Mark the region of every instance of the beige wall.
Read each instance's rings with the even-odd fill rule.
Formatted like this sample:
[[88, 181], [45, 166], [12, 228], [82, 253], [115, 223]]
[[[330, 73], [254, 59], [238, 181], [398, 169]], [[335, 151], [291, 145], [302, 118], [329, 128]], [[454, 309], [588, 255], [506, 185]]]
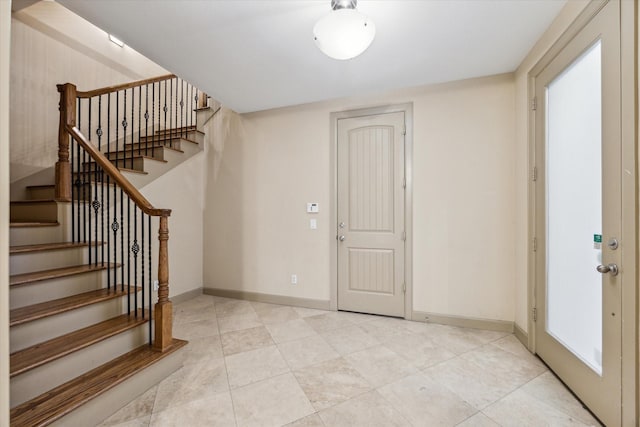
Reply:
[[[347, 99], [237, 116], [230, 111], [217, 117], [220, 131], [207, 151], [208, 171], [204, 228], [204, 286], [322, 300], [330, 299], [330, 246], [336, 242], [330, 219], [331, 182], [330, 113], [351, 109], [414, 102], [414, 211], [414, 293], [413, 310], [433, 313], [512, 321], [514, 317], [514, 224], [515, 186], [514, 182], [515, 88], [512, 74], [404, 90], [380, 96]], [[318, 230], [309, 230], [305, 202], [319, 202]], [[298, 274], [299, 284], [290, 285], [290, 274]]]
[[9, 426], [9, 309], [8, 304], [9, 298], [8, 243], [9, 213], [9, 99], [10, 65], [10, 48], [11, 22], [10, 17], [11, 1], [0, 1], [0, 230], [3, 230], [0, 234], [0, 425]]
[[[202, 252], [203, 242], [203, 233], [204, 153], [200, 153], [178, 165], [149, 184], [140, 189], [141, 193], [156, 207], [173, 209], [169, 221], [169, 252], [170, 298], [193, 290], [202, 288], [203, 256]], [[155, 222], [152, 226], [152, 234], [154, 252], [152, 257], [154, 277], [157, 277], [158, 248], [157, 239], [158, 226]]]
[[106, 33], [54, 2], [41, 2], [13, 14], [11, 30], [11, 146], [11, 183], [43, 168], [52, 166], [56, 159], [57, 145], [58, 107], [59, 97], [56, 88], [57, 83], [74, 82], [80, 90], [87, 90], [164, 74], [168, 72], [128, 47], [120, 48], [109, 41]]
[[580, 13], [589, 2], [585, 0], [576, 0], [568, 2], [550, 26], [527, 55], [515, 73], [516, 99], [516, 131], [515, 168], [516, 196], [514, 216], [516, 222], [515, 235], [516, 242], [515, 273], [515, 324], [527, 333], [528, 327], [528, 307], [527, 303], [528, 283], [528, 256], [531, 245], [528, 234], [528, 192], [530, 177], [528, 134], [529, 130], [528, 124], [529, 116], [528, 73], [544, 54]]

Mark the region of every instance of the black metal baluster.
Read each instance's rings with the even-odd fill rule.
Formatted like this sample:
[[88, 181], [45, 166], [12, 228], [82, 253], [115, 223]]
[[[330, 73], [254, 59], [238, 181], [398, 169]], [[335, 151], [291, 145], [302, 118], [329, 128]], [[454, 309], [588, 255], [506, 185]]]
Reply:
[[155, 83], [156, 82], [152, 83], [152, 156], [154, 156], [155, 136]]
[[[80, 189], [81, 191], [82, 197], [78, 196], [79, 208], [81, 210], [82, 220], [81, 226], [82, 234], [82, 239], [83, 243], [87, 243], [87, 222], [88, 220], [87, 215], [86, 192], [86, 184], [87, 176], [83, 175], [83, 179], [81, 181], [81, 187], [78, 188], [80, 194]], [[90, 158], [89, 159], [86, 152], [83, 148], [81, 149], [83, 164], [91, 164], [92, 162]], [[81, 121], [79, 118], [78, 122], [78, 126], [80, 126]], [[79, 105], [81, 108], [81, 100], [79, 100]], [[97, 162], [95, 162], [95, 166], [97, 170]]]
[[120, 222], [121, 226], [120, 239], [120, 248], [121, 252], [120, 261], [120, 269], [121, 291], [124, 292], [125, 280], [125, 271], [124, 256], [125, 252], [124, 247], [124, 192], [121, 186], [120, 189]]
[[149, 98], [149, 88], [147, 83], [145, 94], [146, 92], [145, 111], [145, 155], [148, 155], [148, 148], [149, 138], [148, 134], [149, 124], [148, 126], [149, 116], [148, 104]]
[[167, 124], [167, 110], [168, 112], [167, 103], [167, 80], [164, 80], [164, 105], [163, 109], [164, 113], [164, 136], [163, 145], [166, 145], [167, 131], [168, 131]]
[[[171, 97], [173, 96], [173, 79], [170, 79], [169, 82], [170, 89], [169, 90], [169, 129], [172, 129], [172, 123], [171, 125], [172, 115], [172, 101]], [[166, 80], [165, 82], [165, 90], [166, 88]], [[165, 126], [166, 128], [166, 123]], [[171, 145], [171, 140], [170, 143]]]
[[[175, 128], [178, 128], [178, 79], [176, 76], [175, 81]], [[173, 141], [172, 143], [172, 148], [173, 146]]]
[[[130, 271], [131, 263], [131, 247], [132, 249], [131, 237], [130, 220], [131, 200], [129, 196], [127, 196], [127, 251], [127, 266], [126, 264], [127, 272], [127, 297], [128, 315], [131, 311], [131, 291], [130, 287], [131, 279]], [[123, 268], [123, 274], [124, 272], [124, 266]]]
[[187, 126], [190, 131], [192, 120], [191, 110], [193, 106], [193, 87], [189, 82], [187, 85], [187, 89], [189, 100], [189, 104], [187, 110]]
[[115, 162], [110, 156], [109, 160], [117, 166], [117, 163], [119, 155], [120, 150], [119, 149], [119, 96], [119, 92], [116, 92], [116, 109], [115, 130], [116, 131], [115, 138], [116, 142], [115, 157]]
[[[92, 251], [94, 251], [92, 244], [92, 218], [89, 200], [91, 198], [89, 193], [89, 198], [87, 196], [83, 202], [88, 213], [88, 257], [89, 265], [95, 263], [94, 257], [92, 255]], [[92, 106], [92, 100], [90, 97], [88, 100], [88, 127], [87, 131], [88, 137], [89, 142], [91, 142], [92, 135], [91, 128]], [[88, 192], [92, 191], [91, 190], [90, 180], [88, 180]], [[97, 168], [97, 161], [96, 166]], [[83, 190], [84, 192], [84, 185]]]
[[123, 92], [123, 118], [122, 122], [123, 132], [123, 142], [122, 159], [120, 159], [120, 152], [116, 153], [116, 166], [122, 165], [123, 168], [126, 168], [126, 156], [127, 152], [126, 148], [127, 134], [127, 128], [128, 124], [126, 116], [127, 112], [127, 93], [126, 88]]
[[107, 105], [107, 142], [106, 140], [107, 146], [107, 158], [110, 158], [111, 146], [110, 131], [111, 125], [110, 127], [111, 107], [111, 93], [108, 94]]
[[141, 123], [142, 119], [141, 108], [142, 100], [141, 98], [142, 86], [139, 86], [138, 97], [138, 129], [138, 144], [136, 152], [137, 151], [138, 155], [141, 155], [142, 150], [141, 149]]
[[117, 220], [117, 209], [116, 205], [117, 201], [117, 189], [114, 181], [113, 192], [113, 197], [114, 217], [113, 222], [111, 226], [113, 233], [113, 280], [114, 290], [117, 290], [117, 233], [120, 228], [120, 225]]
[[181, 132], [181, 136], [186, 138], [186, 135], [184, 125], [184, 112], [185, 114], [184, 107], [184, 84], [185, 84], [184, 80], [181, 80], [181, 85], [180, 83], [181, 89], [181, 96], [180, 107], [181, 105], [180, 119], [181, 123], [180, 124]]
[[[107, 154], [109, 157], [111, 141], [110, 137], [110, 133], [111, 125], [110, 127], [111, 105], [111, 95], [109, 92], [107, 102]], [[110, 184], [110, 177], [107, 173], [106, 177], [107, 193], [107, 204], [106, 208], [107, 214], [107, 227], [111, 227], [110, 202], [110, 198], [111, 194], [109, 186]], [[108, 269], [107, 267], [108, 288], [110, 291], [112, 283], [111, 259], [109, 258]], [[111, 234], [107, 229], [107, 249], [106, 247], [107, 256], [110, 258], [111, 254]], [[105, 178], [103, 175], [102, 179], [103, 183]], [[114, 290], [116, 285], [113, 282]], [[115, 277], [113, 281], [115, 282]]]
[[134, 88], [131, 88], [131, 133], [130, 137], [131, 151], [131, 169], [133, 169], [134, 146], [134, 136], [135, 122], [134, 113], [135, 99], [135, 95]]
[[[134, 204], [134, 241], [131, 250], [134, 256], [134, 301], [135, 317], [138, 318], [138, 294], [137, 290], [138, 278], [138, 258], [137, 258], [140, 248], [138, 244], [137, 235], [138, 232], [137, 227], [137, 218], [138, 214], [137, 209], [137, 205]], [[131, 292], [129, 290], [129, 295]]]
[[[96, 193], [96, 198], [94, 208], [99, 203], [100, 210], [101, 214], [101, 242], [100, 246], [101, 256], [101, 265], [104, 266], [104, 196], [104, 180], [103, 173], [101, 170], [100, 188], [100, 192], [101, 202], [97, 202], [97, 186], [98, 178], [97, 174], [94, 178], [94, 186]], [[101, 151], [102, 124], [101, 117], [102, 94], [100, 95], [98, 101], [98, 118], [99, 126], [96, 132], [98, 136], [98, 149]], [[96, 232], [96, 244], [97, 242], [97, 230]], [[96, 226], [97, 224], [97, 216], [96, 218]]]
[[152, 321], [153, 317], [152, 296], [152, 271], [151, 248], [151, 216], [148, 215], [148, 235], [149, 239], [148, 244], [148, 262], [149, 276], [148, 281], [149, 285], [148, 292], [149, 321], [149, 345], [152, 346]]
[[[79, 189], [81, 182], [81, 175], [78, 174], [75, 183], [75, 200], [76, 198], [75, 208], [76, 214], [75, 212], [76, 234], [77, 242], [81, 242], [80, 227], [80, 218]], [[77, 170], [80, 170], [81, 166], [83, 168], [90, 165], [81, 164], [80, 148], [80, 144], [76, 141], [76, 160]], [[78, 126], [81, 122], [80, 118], [81, 116], [80, 109], [80, 101], [78, 97]], [[74, 208], [72, 204], [72, 213]], [[72, 193], [74, 190], [72, 187]]]
[[145, 225], [144, 220], [145, 214], [141, 209], [141, 283], [141, 287], [142, 293], [141, 297], [142, 303], [142, 307], [143, 311], [142, 312], [143, 318], [145, 318], [144, 306], [145, 302], [145, 242]]

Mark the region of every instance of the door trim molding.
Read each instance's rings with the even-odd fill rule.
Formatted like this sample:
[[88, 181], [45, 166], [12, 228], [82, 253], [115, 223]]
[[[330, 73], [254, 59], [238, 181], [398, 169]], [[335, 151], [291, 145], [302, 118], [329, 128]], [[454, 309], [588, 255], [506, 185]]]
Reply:
[[338, 139], [337, 128], [338, 120], [343, 119], [398, 112], [404, 112], [406, 129], [405, 142], [405, 176], [406, 180], [405, 201], [405, 229], [406, 233], [405, 248], [405, 279], [406, 285], [404, 319], [411, 320], [413, 309], [413, 102], [406, 103], [336, 112], [330, 113], [330, 133], [331, 137], [330, 154], [331, 179], [330, 188], [330, 224], [332, 224], [328, 238], [330, 239], [330, 309], [337, 312], [338, 306], [337, 296], [338, 292], [338, 267], [337, 259], [338, 255], [337, 232], [337, 199], [338, 195], [337, 186], [337, 145]]
[[[636, 145], [638, 134], [638, 93], [637, 78], [638, 74], [636, 26], [639, 18], [636, 2], [620, 1], [621, 19], [621, 128], [622, 150], [622, 234], [627, 243], [623, 255], [624, 274], [622, 281], [622, 425], [635, 425], [640, 415], [640, 406], [638, 402], [640, 382], [640, 372], [638, 365], [640, 359], [639, 336], [640, 303], [638, 286], [639, 282], [638, 253], [639, 255], [638, 217], [640, 213], [638, 192], [640, 185], [638, 178], [638, 152]], [[535, 96], [535, 79], [557, 55], [591, 20], [608, 2], [617, 0], [592, 0], [528, 73], [528, 102]], [[536, 163], [535, 148], [535, 111], [529, 108], [528, 127], [528, 153], [529, 157], [528, 192], [528, 243], [532, 242], [536, 234], [536, 211], [535, 184], [531, 178]], [[536, 304], [536, 266], [533, 245], [529, 245], [527, 266], [528, 312], [528, 349], [535, 353], [536, 349], [536, 326], [532, 314]]]

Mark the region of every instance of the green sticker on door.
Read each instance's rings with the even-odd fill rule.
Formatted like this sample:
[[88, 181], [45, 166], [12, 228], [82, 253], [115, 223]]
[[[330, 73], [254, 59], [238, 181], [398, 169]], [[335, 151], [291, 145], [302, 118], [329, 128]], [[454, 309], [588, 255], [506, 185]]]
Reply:
[[602, 235], [600, 234], [595, 234], [593, 235], [594, 249], [601, 249], [602, 237]]

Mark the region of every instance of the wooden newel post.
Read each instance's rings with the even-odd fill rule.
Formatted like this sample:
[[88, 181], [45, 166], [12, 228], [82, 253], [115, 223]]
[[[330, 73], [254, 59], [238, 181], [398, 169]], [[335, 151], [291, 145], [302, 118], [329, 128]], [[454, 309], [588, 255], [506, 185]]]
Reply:
[[55, 179], [56, 183], [55, 194], [55, 198], [59, 201], [71, 201], [72, 193], [72, 189], [71, 172], [69, 158], [69, 150], [70, 136], [66, 129], [67, 125], [76, 126], [76, 86], [69, 83], [57, 86], [60, 95], [59, 111], [60, 111], [58, 141], [58, 160], [55, 166]]
[[159, 255], [158, 278], [159, 282], [158, 297], [158, 302], [156, 303], [154, 312], [155, 318], [155, 338], [153, 346], [156, 351], [164, 351], [172, 345], [172, 303], [169, 299], [169, 287], [168, 242], [169, 237], [168, 224], [168, 214], [160, 216], [159, 243]]

